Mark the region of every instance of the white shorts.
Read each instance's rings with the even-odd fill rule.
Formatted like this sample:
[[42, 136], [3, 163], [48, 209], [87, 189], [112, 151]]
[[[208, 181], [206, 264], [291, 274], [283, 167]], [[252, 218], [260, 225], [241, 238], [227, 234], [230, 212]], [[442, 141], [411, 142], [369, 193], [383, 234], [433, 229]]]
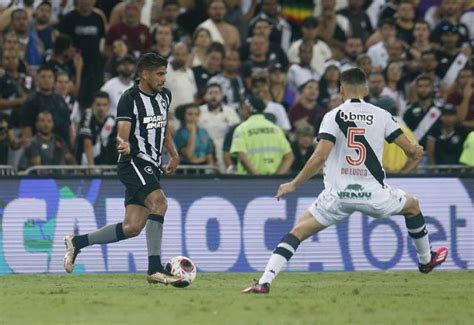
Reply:
[[407, 199], [404, 191], [388, 186], [370, 193], [370, 199], [367, 192], [353, 192], [356, 194], [348, 193], [354, 197], [347, 198], [347, 193], [345, 198], [341, 198], [343, 190], [339, 193], [326, 190], [322, 191], [317, 199], [308, 209], [308, 210], [315, 218], [319, 223], [325, 226], [329, 226], [343, 220], [351, 215], [353, 212], [358, 211], [376, 218], [399, 214], [405, 206]]

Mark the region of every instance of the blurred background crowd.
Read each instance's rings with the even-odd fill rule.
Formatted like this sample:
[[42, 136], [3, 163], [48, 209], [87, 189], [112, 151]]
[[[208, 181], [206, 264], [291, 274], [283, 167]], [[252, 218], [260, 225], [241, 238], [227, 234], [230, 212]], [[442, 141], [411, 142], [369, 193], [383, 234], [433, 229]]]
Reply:
[[[116, 124], [114, 119], [120, 95], [134, 84], [136, 61], [141, 54], [152, 50], [169, 59], [166, 86], [173, 94], [170, 124], [183, 165], [204, 167], [219, 173], [258, 174], [285, 174], [297, 172], [311, 155], [317, 144], [314, 140], [324, 114], [342, 103], [337, 83], [341, 72], [354, 67], [362, 68], [368, 76], [369, 94], [365, 100], [390, 112], [410, 138], [424, 146], [426, 153], [420, 165], [474, 165], [474, 109], [472, 51], [474, 43], [474, 0], [116, 0], [0, 0], [0, 165], [8, 165], [20, 170], [42, 165], [81, 165], [89, 167], [115, 164], [117, 156], [115, 145]], [[403, 152], [387, 142], [383, 165], [388, 173], [402, 173], [410, 170]], [[252, 137], [233, 134], [243, 122], [262, 132]], [[246, 105], [248, 97], [260, 99], [256, 105]], [[275, 140], [271, 145], [264, 141], [269, 135]], [[258, 115], [249, 108], [261, 105]], [[271, 160], [263, 153], [272, 152]]]

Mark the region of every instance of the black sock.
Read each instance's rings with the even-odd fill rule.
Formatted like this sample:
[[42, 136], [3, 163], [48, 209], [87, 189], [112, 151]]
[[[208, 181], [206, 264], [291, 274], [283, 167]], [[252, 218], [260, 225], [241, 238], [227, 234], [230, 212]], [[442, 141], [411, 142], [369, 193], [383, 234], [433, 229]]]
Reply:
[[80, 249], [90, 245], [89, 244], [88, 235], [86, 234], [84, 235], [78, 235], [73, 237], [72, 242], [75, 248]]
[[147, 272], [149, 275], [157, 272], [163, 272], [164, 270], [164, 269], [161, 263], [161, 259], [160, 255], [156, 255], [152, 256], [148, 256], [148, 272]]

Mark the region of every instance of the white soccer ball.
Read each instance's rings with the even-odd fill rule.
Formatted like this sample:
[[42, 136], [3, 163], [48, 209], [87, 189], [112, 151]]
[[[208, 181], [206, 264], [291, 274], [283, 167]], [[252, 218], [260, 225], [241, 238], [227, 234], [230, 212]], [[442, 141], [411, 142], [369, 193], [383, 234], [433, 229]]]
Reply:
[[172, 274], [176, 276], [180, 276], [184, 279], [172, 285], [179, 288], [183, 288], [188, 286], [195, 280], [197, 272], [196, 267], [192, 261], [188, 257], [180, 256], [175, 256], [166, 264], [165, 269]]

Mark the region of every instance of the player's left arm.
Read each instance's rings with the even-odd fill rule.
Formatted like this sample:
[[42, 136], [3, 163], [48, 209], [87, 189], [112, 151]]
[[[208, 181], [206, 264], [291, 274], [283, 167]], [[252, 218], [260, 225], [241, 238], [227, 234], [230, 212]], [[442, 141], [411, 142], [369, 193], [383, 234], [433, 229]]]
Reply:
[[179, 163], [179, 156], [175, 146], [171, 130], [171, 128], [167, 127], [165, 133], [164, 146], [166, 149], [170, 158], [168, 162], [164, 167], [164, 171], [169, 174], [169, 173], [173, 173], [177, 168]]
[[318, 144], [313, 154], [300, 172], [291, 182], [280, 185], [276, 197], [278, 200], [287, 194], [295, 190], [299, 186], [304, 183], [317, 173], [324, 165], [334, 145], [332, 141], [324, 139], [321, 139]]

